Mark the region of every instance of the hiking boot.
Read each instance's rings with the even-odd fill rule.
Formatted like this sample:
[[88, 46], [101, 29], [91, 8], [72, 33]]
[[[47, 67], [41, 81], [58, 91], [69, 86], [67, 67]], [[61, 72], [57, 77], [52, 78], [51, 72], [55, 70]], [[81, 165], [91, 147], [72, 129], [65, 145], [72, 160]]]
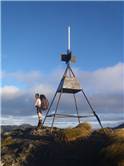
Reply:
[[37, 128], [40, 129], [38, 128], [42, 128], [42, 121], [39, 121], [38, 124]]

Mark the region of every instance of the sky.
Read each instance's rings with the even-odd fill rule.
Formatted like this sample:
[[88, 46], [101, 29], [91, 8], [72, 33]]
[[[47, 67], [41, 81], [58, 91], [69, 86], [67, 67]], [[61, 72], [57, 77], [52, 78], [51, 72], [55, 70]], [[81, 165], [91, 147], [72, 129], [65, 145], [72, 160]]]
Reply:
[[[2, 85], [1, 89], [2, 95], [2, 123], [7, 124], [13, 122], [14, 124], [27, 123], [26, 119], [29, 118], [29, 123], [34, 124], [34, 116], [36, 122], [36, 113], [34, 109], [34, 92], [45, 93], [51, 101], [65, 68], [65, 64], [60, 59], [60, 55], [67, 52], [67, 27], [71, 26], [71, 48], [72, 54], [76, 56], [77, 61], [72, 67], [78, 78], [82, 87], [86, 92], [91, 102], [96, 109], [96, 112], [100, 115], [102, 120], [112, 122], [112, 120], [123, 122], [124, 118], [124, 103], [123, 105], [124, 85], [123, 79], [124, 73], [124, 52], [123, 48], [124, 30], [124, 2], [63, 2], [44, 2], [40, 1], [24, 2], [23, 1], [17, 2], [6, 2], [2, 2], [1, 22], [2, 36], [2, 72], [1, 70]], [[68, 95], [62, 98], [61, 111], [72, 113], [72, 109], [73, 99], [72, 100]], [[80, 93], [78, 98], [79, 102], [79, 108], [80, 112], [88, 113], [89, 111], [84, 100], [86, 99], [81, 100], [81, 95]], [[18, 121], [19, 117], [21, 117], [21, 121]], [[107, 116], [109, 112], [111, 115]]]

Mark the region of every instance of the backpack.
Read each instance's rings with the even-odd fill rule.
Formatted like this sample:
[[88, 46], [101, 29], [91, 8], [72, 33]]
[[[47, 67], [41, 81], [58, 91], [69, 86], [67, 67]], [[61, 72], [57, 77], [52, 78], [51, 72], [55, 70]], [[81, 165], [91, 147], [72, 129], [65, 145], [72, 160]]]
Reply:
[[40, 95], [41, 103], [41, 109], [43, 110], [47, 110], [49, 106], [49, 104], [48, 100], [45, 95]]

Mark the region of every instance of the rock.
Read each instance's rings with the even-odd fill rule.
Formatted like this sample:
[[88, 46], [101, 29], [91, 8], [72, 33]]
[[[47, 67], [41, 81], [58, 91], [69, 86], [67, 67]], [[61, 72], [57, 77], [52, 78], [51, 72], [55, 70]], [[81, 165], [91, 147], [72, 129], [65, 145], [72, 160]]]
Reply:
[[37, 136], [42, 136], [46, 134], [46, 130], [45, 130], [41, 128], [37, 129], [35, 129], [31, 131], [31, 134]]

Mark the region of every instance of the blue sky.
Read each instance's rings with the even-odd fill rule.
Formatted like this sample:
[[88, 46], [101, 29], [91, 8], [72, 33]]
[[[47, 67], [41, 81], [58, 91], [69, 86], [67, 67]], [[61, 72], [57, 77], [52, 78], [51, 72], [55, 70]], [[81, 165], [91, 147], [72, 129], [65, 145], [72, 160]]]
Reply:
[[62, 52], [66, 52], [67, 46], [67, 26], [70, 25], [71, 27], [71, 47], [73, 54], [77, 56], [77, 62], [75, 66], [77, 66], [84, 70], [93, 70], [110, 65], [114, 65], [118, 62], [122, 61], [122, 34], [123, 28], [122, 23], [122, 8], [123, 10], [122, 2], [2, 2], [2, 40], [3, 70], [11, 71], [20, 70], [41, 70], [45, 72], [49, 72], [56, 66], [60, 64], [60, 55]]
[[[77, 2], [46, 2], [38, 1], [28, 2], [30, 1], [11, 2], [2, 2], [2, 58], [2, 69], [3, 77], [2, 81], [3, 95], [3, 114], [10, 115], [27, 115], [31, 114], [26, 109], [32, 109], [29, 102], [33, 101], [32, 93], [38, 90], [43, 91], [51, 98], [59, 81], [64, 68], [65, 64], [60, 61], [60, 54], [66, 52], [67, 48], [67, 28], [69, 24], [71, 27], [71, 48], [72, 52], [77, 58], [77, 62], [73, 66], [74, 69], [81, 82], [81, 84], [91, 96], [95, 96], [94, 102], [97, 107], [101, 109], [101, 113], [110, 109], [111, 112], [117, 108], [122, 112], [123, 102], [123, 85], [122, 81], [123, 73], [123, 59], [124, 55], [123, 44], [124, 30], [123, 26], [124, 22], [124, 2]], [[19, 104], [22, 110], [17, 110]], [[26, 97], [28, 94], [28, 100]], [[110, 100], [109, 96], [111, 97], [111, 102]], [[9, 110], [10, 106], [12, 110]], [[102, 104], [102, 99], [104, 100]]]

